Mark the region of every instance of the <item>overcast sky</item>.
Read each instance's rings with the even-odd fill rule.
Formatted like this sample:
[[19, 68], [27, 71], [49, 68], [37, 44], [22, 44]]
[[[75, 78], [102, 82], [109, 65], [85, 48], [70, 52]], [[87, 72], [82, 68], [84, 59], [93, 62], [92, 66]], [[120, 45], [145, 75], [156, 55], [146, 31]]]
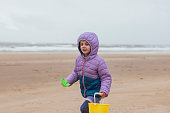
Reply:
[[105, 44], [170, 44], [170, 0], [0, 0], [0, 42], [38, 42], [69, 43], [76, 43], [78, 36], [82, 33], [87, 31], [94, 32], [98, 35], [100, 43]]

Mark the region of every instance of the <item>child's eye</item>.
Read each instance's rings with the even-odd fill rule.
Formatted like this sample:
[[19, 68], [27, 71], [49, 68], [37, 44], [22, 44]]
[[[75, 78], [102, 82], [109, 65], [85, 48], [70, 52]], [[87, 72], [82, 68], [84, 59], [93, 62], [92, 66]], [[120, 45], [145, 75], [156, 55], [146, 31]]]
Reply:
[[80, 46], [86, 45], [84, 46], [89, 46], [89, 43], [82, 43], [84, 42], [80, 43]]

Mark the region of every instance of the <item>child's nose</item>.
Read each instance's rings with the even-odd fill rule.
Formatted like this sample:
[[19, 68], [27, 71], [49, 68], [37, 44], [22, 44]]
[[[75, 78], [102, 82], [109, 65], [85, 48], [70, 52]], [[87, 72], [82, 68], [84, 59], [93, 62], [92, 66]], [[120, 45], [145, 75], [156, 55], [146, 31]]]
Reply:
[[82, 47], [85, 47], [85, 45], [82, 45]]

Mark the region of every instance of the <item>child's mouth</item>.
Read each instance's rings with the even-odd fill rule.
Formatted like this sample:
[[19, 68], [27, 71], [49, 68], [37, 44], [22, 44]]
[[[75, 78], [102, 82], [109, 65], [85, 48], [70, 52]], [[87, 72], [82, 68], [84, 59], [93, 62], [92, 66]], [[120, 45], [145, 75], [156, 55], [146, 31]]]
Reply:
[[83, 51], [86, 51], [86, 49], [83, 49]]

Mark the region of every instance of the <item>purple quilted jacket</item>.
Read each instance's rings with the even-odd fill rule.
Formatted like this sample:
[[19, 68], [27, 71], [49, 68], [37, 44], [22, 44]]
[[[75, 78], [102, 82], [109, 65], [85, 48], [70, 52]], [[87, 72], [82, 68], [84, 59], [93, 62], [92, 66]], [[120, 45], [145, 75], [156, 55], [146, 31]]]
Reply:
[[[86, 33], [81, 34], [78, 39], [77, 42], [78, 48], [81, 54], [77, 57], [75, 64], [74, 70], [66, 79], [71, 85], [75, 82], [79, 80], [80, 82], [80, 86], [81, 92], [83, 97], [92, 96], [93, 96], [95, 92], [105, 92], [107, 96], [109, 93], [112, 81], [112, 79], [108, 69], [106, 65], [104, 60], [100, 57], [97, 54], [99, 46], [99, 43], [97, 35], [94, 33], [88, 32], [84, 32]], [[90, 54], [86, 57], [83, 56], [83, 54], [80, 49], [80, 45], [79, 44], [81, 40], [85, 40], [90, 44], [91, 50]]]

